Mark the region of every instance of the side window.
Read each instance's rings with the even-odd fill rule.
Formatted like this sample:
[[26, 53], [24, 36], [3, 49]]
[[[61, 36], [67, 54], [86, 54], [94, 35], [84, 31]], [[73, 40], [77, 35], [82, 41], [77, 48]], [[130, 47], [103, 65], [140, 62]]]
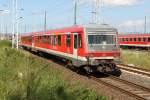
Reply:
[[54, 35], [52, 35], [51, 38], [51, 44], [54, 45]]
[[141, 40], [141, 38], [138, 38], [139, 43]]
[[150, 42], [150, 36], [148, 39], [148, 42]]
[[41, 43], [41, 36], [39, 36], [39, 43]]
[[47, 36], [43, 36], [42, 39], [43, 43], [47, 43]]
[[78, 36], [78, 44], [79, 48], [82, 48], [82, 35], [80, 33]]
[[21, 37], [21, 41], [24, 42], [24, 37]]
[[67, 47], [71, 47], [70, 46], [71, 41], [70, 34], [67, 34], [66, 41], [66, 42]]
[[146, 38], [143, 38], [143, 42], [146, 42]]
[[124, 38], [122, 38], [123, 43], [124, 42]]
[[128, 41], [128, 38], [126, 38], [126, 41]]
[[55, 34], [54, 37], [54, 45], [57, 45], [57, 38]]
[[51, 36], [52, 37], [50, 34], [49, 39], [49, 43], [51, 46], [52, 42]]
[[36, 38], [35, 42], [38, 43], [38, 36], [34, 37]]
[[130, 41], [132, 41], [132, 38], [130, 38]]
[[61, 35], [58, 35], [58, 45], [61, 46]]
[[32, 42], [32, 36], [28, 36], [27, 39], [28, 42]]
[[134, 38], [134, 42], [136, 42], [136, 38]]

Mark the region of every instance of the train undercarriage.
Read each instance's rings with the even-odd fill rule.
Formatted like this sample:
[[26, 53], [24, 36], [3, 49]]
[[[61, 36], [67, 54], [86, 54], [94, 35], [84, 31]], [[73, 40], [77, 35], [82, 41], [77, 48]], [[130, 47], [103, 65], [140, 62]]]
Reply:
[[118, 76], [122, 75], [121, 74], [121, 71], [117, 66], [115, 63], [110, 63], [106, 62], [108, 63], [104, 62], [97, 65], [91, 65], [87, 62], [86, 64], [79, 67], [78, 65], [78, 67], [72, 64], [72, 60], [67, 60], [66, 63], [66, 67], [67, 67], [74, 70], [74, 69], [78, 71], [79, 70], [81, 70], [87, 73], [87, 74], [98, 73], [107, 73], [112, 74]]

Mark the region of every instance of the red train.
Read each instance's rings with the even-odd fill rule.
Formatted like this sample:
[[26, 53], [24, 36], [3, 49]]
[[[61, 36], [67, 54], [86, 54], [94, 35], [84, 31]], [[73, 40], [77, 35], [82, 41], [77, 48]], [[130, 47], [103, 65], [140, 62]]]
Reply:
[[150, 49], [150, 34], [120, 34], [119, 37], [119, 43], [121, 47], [133, 48]]
[[66, 60], [67, 61], [70, 66], [70, 64], [76, 67], [78, 67], [82, 68], [89, 72], [106, 72], [113, 71], [117, 69], [118, 70], [115, 63], [115, 59], [119, 58], [120, 54], [120, 49], [118, 43], [118, 36], [117, 29], [111, 27], [107, 25], [81, 25], [77, 26], [74, 26], [66, 28], [59, 29], [53, 30], [49, 30], [45, 32], [40, 32], [26, 33], [21, 35], [21, 41], [19, 44], [21, 47], [26, 48], [33, 50], [37, 52], [45, 52], [56, 56]]

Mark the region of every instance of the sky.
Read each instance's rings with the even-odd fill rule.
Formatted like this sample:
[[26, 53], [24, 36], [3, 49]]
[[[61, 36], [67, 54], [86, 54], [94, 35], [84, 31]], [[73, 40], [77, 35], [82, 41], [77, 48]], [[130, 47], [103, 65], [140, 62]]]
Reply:
[[[150, 0], [99, 0], [100, 1], [99, 3], [97, 2], [98, 0], [77, 0], [77, 24], [81, 25], [84, 24], [88, 24], [92, 22], [92, 12], [96, 5], [94, 4], [99, 4], [100, 7], [98, 11], [99, 11], [99, 17], [100, 23], [108, 24], [115, 27], [119, 30], [120, 33], [135, 32], [142, 32], [143, 34], [144, 30], [145, 17], [146, 15], [147, 23], [147, 32], [149, 32], [150, 34]], [[18, 18], [19, 22], [19, 32], [22, 33], [36, 31], [40, 31], [44, 30], [44, 16], [45, 10], [47, 13], [47, 29], [51, 29], [60, 28], [68, 26], [72, 26], [74, 22], [74, 0], [18, 0], [18, 10], [19, 14]], [[0, 32], [12, 32], [12, 1], [14, 0], [0, 0], [0, 10], [3, 9], [11, 11], [9, 13], [1, 14], [0, 12]]]

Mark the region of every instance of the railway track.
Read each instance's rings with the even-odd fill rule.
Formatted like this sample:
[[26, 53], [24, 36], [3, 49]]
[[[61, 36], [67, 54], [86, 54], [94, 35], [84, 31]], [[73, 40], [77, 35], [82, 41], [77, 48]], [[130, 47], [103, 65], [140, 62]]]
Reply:
[[117, 67], [121, 68], [120, 69], [124, 70], [135, 73], [143, 75], [150, 77], [150, 70], [140, 68], [127, 65], [122, 64], [118, 64]]
[[150, 89], [148, 88], [146, 88], [141, 86], [127, 81], [113, 76], [110, 76], [106, 78], [98, 78], [91, 76], [89, 76], [91, 79], [99, 83], [103, 83], [102, 84], [107, 86], [116, 90], [120, 90], [119, 91], [128, 95], [139, 100], [150, 100]]

